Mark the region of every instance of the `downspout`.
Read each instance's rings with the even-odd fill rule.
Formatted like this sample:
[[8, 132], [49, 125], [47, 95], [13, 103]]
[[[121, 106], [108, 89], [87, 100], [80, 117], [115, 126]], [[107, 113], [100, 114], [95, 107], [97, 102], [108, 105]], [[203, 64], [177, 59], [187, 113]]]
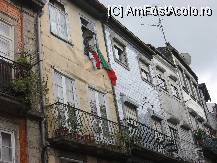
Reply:
[[[114, 99], [114, 104], [115, 104], [117, 119], [119, 125], [121, 121], [120, 122], [120, 118], [118, 110], [118, 106], [116, 97], [115, 88], [116, 87], [112, 86], [112, 91]], [[111, 67], [109, 55], [108, 45], [106, 37], [105, 29], [105, 25], [102, 23], [101, 22], [102, 26], [103, 32], [105, 44], [107, 54], [108, 60], [108, 62], [110, 66]]]
[[[47, 136], [46, 127], [45, 108], [45, 98], [43, 94], [42, 89], [41, 91], [40, 110], [42, 114], [42, 120], [40, 122], [40, 131], [41, 135], [42, 149], [41, 157], [42, 163], [46, 163], [48, 162], [47, 149], [47, 145], [46, 140]], [[37, 57], [39, 64], [39, 76], [40, 80], [39, 84], [42, 85], [43, 77], [43, 68], [42, 61], [43, 59], [41, 45], [41, 33], [40, 29], [41, 25], [40, 22], [40, 18], [44, 12], [40, 11], [37, 13], [36, 20], [36, 33], [37, 37], [36, 39], [37, 49], [37, 53], [38, 53]]]

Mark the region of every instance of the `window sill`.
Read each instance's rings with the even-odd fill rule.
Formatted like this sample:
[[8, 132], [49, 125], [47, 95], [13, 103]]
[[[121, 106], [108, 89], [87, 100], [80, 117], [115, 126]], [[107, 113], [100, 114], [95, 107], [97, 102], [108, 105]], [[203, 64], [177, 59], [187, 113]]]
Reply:
[[123, 67], [129, 71], [130, 71], [129, 67], [130, 66], [126, 65], [120, 61], [116, 58], [114, 58], [115, 62], [116, 62]]
[[66, 43], [70, 45], [70, 46], [74, 46], [74, 44], [70, 41], [63, 38], [57, 35], [52, 32], [51, 33], [52, 35]]

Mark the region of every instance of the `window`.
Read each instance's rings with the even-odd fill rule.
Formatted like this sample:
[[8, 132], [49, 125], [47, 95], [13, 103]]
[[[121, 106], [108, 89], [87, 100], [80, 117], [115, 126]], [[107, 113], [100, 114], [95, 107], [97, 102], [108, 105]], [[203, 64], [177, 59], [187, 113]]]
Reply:
[[144, 79], [150, 82], [151, 82], [150, 70], [149, 69], [149, 64], [145, 63], [144, 62], [140, 60], [139, 62], [140, 66], [141, 73], [142, 79]]
[[153, 120], [153, 127], [152, 125], [153, 129], [154, 129], [160, 132], [162, 132], [162, 130], [161, 121], [154, 119]]
[[158, 86], [167, 91], [167, 87], [165, 78], [164, 77], [164, 72], [161, 70], [157, 68], [157, 80]]
[[125, 46], [118, 42], [119, 41], [114, 40], [113, 46], [114, 50], [114, 55], [116, 60], [126, 66], [127, 66], [127, 58], [125, 50]]
[[67, 22], [67, 14], [65, 12], [64, 6], [60, 3], [53, 0], [52, 2], [51, 0], [49, 7], [50, 23], [51, 33], [52, 33], [56, 36], [60, 37], [60, 38], [65, 40], [67, 41], [69, 40], [69, 36]]
[[180, 71], [180, 76], [183, 88], [186, 90], [187, 90], [185, 78], [185, 75], [181, 67], [178, 67]]
[[55, 71], [54, 76], [54, 82], [55, 88], [54, 92], [55, 96], [55, 101], [58, 101], [64, 103], [68, 103], [73, 106], [77, 108], [76, 103], [77, 105], [76, 101], [75, 88], [74, 80], [72, 80], [65, 76]]
[[171, 83], [171, 87], [172, 95], [178, 98], [179, 98], [179, 91], [177, 87], [177, 83], [174, 79], [170, 79]]
[[12, 27], [9, 25], [1, 21], [0, 22], [0, 56], [2, 56], [9, 59], [14, 60], [13, 47], [13, 36]]
[[199, 95], [197, 87], [197, 84], [193, 83], [193, 94], [195, 95], [193, 95], [196, 100], [198, 101], [199, 99]]
[[82, 17], [80, 18], [82, 26], [82, 28], [81, 26], [83, 41], [84, 47], [84, 51], [86, 55], [88, 53], [90, 48], [93, 50], [97, 47], [97, 42], [96, 38], [95, 25], [93, 23]]
[[96, 121], [96, 123], [92, 125], [95, 127], [99, 126], [100, 127], [103, 129], [103, 133], [105, 134], [108, 133], [108, 129], [109, 129], [108, 125], [108, 121], [106, 120], [107, 118], [106, 101], [105, 94], [96, 90], [92, 88], [89, 88], [89, 100], [91, 111], [94, 114], [103, 118], [105, 118], [99, 122]]
[[187, 88], [188, 92], [192, 95], [193, 91], [192, 93], [192, 87], [190, 77], [186, 76], [186, 80]]
[[131, 120], [138, 121], [137, 108], [137, 107], [133, 105], [128, 103], [124, 103], [125, 113], [125, 115], [127, 120]]
[[14, 135], [11, 133], [6, 132], [2, 131], [0, 131], [0, 162], [3, 163], [14, 163], [15, 148], [14, 145]]

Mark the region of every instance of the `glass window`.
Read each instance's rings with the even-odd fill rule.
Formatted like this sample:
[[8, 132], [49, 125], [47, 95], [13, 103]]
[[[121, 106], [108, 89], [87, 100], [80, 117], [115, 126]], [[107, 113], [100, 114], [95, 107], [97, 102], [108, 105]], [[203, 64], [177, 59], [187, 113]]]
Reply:
[[133, 120], [138, 121], [137, 110], [137, 108], [133, 105], [126, 103], [124, 105], [125, 111], [126, 119], [131, 120]]
[[63, 103], [67, 103], [71, 105], [72, 106], [76, 107], [76, 97], [75, 93], [74, 80], [72, 80], [65, 76], [55, 71], [54, 76], [54, 87], [55, 101], [58, 101]]
[[167, 91], [167, 87], [165, 77], [164, 76], [164, 72], [161, 70], [157, 68], [157, 80], [158, 86]]
[[171, 87], [172, 95], [178, 98], [179, 98], [179, 91], [177, 87], [177, 82], [175, 80], [171, 79], [170, 78], [171, 83]]
[[147, 64], [140, 60], [140, 66], [141, 74], [142, 78], [150, 82], [151, 82], [150, 72], [149, 65], [150, 64]]
[[87, 54], [88, 56], [89, 50], [90, 49], [95, 50], [97, 46], [96, 36], [95, 27], [94, 23], [93, 23], [82, 17], [80, 18], [82, 26], [81, 28], [82, 30], [83, 43], [84, 45], [84, 50], [85, 54]]
[[9, 59], [14, 60], [13, 49], [13, 40], [12, 27], [9, 25], [5, 23], [0, 21], [0, 56], [2, 56]]
[[114, 50], [114, 55], [117, 60], [126, 66], [127, 66], [127, 57], [125, 51], [125, 46], [114, 40], [114, 44], [113, 42], [114, 46], [113, 44]]
[[68, 40], [67, 23], [67, 19], [66, 21], [67, 14], [66, 16], [65, 10], [63, 5], [57, 2], [53, 1], [52, 0], [49, 6], [50, 20], [50, 24], [51, 32], [55, 35], [65, 40]]
[[158, 130], [156, 131], [162, 132], [162, 128], [161, 121], [153, 119], [153, 126], [152, 124], [153, 129]]
[[14, 159], [14, 145], [13, 143], [14, 141], [11, 133], [7, 133], [3, 131], [0, 131], [0, 162], [7, 163], [11, 163], [15, 161], [13, 161]]

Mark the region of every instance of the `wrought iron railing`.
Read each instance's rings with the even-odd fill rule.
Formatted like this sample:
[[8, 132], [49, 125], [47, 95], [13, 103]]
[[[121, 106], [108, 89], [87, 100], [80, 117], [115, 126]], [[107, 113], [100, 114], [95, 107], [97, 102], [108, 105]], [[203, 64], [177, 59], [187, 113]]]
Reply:
[[49, 138], [54, 139], [52, 140], [61, 138], [69, 141], [88, 145], [97, 146], [117, 152], [125, 153], [127, 151], [124, 133], [123, 134], [124, 129], [122, 125], [121, 127], [119, 124], [91, 113], [75, 108], [69, 105], [57, 102], [55, 104], [48, 106], [47, 113], [46, 112], [48, 123], [48, 130]]
[[153, 129], [146, 125], [136, 121], [132, 120], [127, 120], [123, 126], [115, 122], [103, 118], [96, 115], [92, 113], [87, 112], [83, 110], [77, 109], [69, 105], [58, 102], [49, 106], [48, 105], [46, 116], [47, 116], [48, 132], [49, 138], [52, 140], [67, 140], [67, 142], [71, 142], [89, 145], [99, 146], [100, 148], [104, 148], [118, 152], [125, 153], [130, 152], [135, 149], [147, 150], [160, 153], [169, 157], [190, 162], [194, 162], [197, 159], [196, 148], [195, 144], [188, 142], [184, 140], [177, 140], [158, 131]]
[[161, 153], [162, 154], [179, 160], [183, 160], [187, 162], [197, 162], [198, 158], [197, 152], [196, 150], [197, 146], [192, 142], [187, 141], [182, 139], [176, 139], [169, 136], [160, 132], [160, 131], [155, 130], [148, 126], [137, 121], [131, 119], [127, 119], [126, 121], [125, 119], [125, 124], [128, 126], [129, 134], [131, 138], [131, 142], [135, 145], [134, 146]]
[[148, 126], [137, 121], [131, 120], [133, 119], [127, 119], [129, 120], [125, 120], [128, 127], [130, 137], [132, 138], [133, 144], [139, 147], [158, 152], [169, 155], [174, 152], [177, 153], [178, 151], [177, 143], [176, 140], [158, 131], [153, 129]]
[[29, 75], [29, 69], [24, 65], [22, 65], [18, 63], [6, 58], [2, 56], [0, 56], [0, 93], [6, 94], [12, 96], [20, 96], [17, 94], [18, 92], [13, 91], [12, 86], [13, 81], [18, 80], [28, 75]]

